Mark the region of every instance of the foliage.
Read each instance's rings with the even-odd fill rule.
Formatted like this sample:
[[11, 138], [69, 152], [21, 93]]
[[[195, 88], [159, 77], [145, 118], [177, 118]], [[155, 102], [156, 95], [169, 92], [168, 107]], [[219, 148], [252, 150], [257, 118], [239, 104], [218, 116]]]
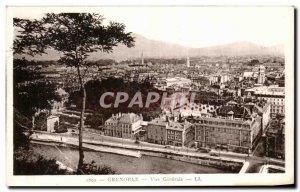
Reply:
[[39, 20], [33, 20], [14, 18], [14, 26], [19, 29], [18, 34], [13, 47], [15, 53], [20, 54], [24, 53], [30, 55], [41, 54], [46, 53], [47, 49], [51, 48], [59, 52], [63, 53], [63, 55], [59, 60], [59, 62], [68, 66], [75, 67], [82, 66], [87, 64], [86, 60], [90, 53], [99, 51], [108, 52], [112, 52], [114, 46], [116, 46], [120, 43], [124, 44], [129, 47], [132, 47], [134, 40], [130, 33], [125, 33], [125, 25], [120, 23], [111, 22], [106, 26], [103, 25], [103, 16], [98, 14], [82, 13], [61, 13], [59, 14], [49, 13]]
[[46, 131], [47, 129], [47, 118], [49, 115], [47, 113], [43, 112], [39, 114], [35, 119], [35, 129], [43, 131]]
[[31, 158], [31, 159], [24, 155], [14, 155], [14, 175], [63, 175], [67, 174], [67, 171], [63, 169], [60, 169], [58, 164], [57, 164], [55, 159], [52, 159], [48, 160], [41, 156], [39, 156], [35, 159]]
[[59, 131], [59, 125], [57, 120], [54, 124], [54, 129], [56, 132]]
[[89, 61], [90, 65], [99, 67], [100, 70], [100, 67], [109, 66], [114, 65], [112, 64], [116, 64], [116, 61], [112, 59], [100, 59], [96, 61]]
[[[121, 79], [117, 78], [109, 78], [101, 81], [99, 80], [91, 80], [86, 83], [86, 91], [87, 93], [86, 108], [95, 111], [93, 116], [87, 116], [86, 124], [92, 125], [90, 120], [97, 120], [97, 122], [94, 126], [102, 125], [102, 115], [105, 121], [107, 119], [113, 114], [120, 112], [124, 113], [131, 112], [138, 114], [142, 114], [145, 120], [149, 120], [154, 117], [158, 115], [161, 111], [160, 106], [160, 101], [153, 103], [147, 108], [143, 107], [139, 107], [135, 105], [131, 108], [127, 108], [131, 99], [139, 90], [141, 93], [144, 107], [146, 99], [149, 92], [156, 92], [162, 95], [162, 92], [156, 89], [150, 84], [147, 82], [140, 83], [136, 82], [125, 82]], [[114, 92], [116, 96], [116, 92], [124, 92], [128, 93], [129, 97], [128, 101], [120, 104], [118, 108], [113, 107], [106, 109], [101, 108], [99, 102], [101, 95], [106, 92]], [[80, 95], [79, 91], [71, 94], [69, 98], [69, 105], [74, 103], [77, 107], [81, 108]], [[107, 97], [104, 103], [114, 103], [114, 98]]]
[[98, 113], [93, 113], [92, 115], [88, 115], [86, 118], [85, 124], [88, 125], [89, 125], [93, 128], [98, 129], [100, 129], [98, 128], [104, 124], [104, 120], [105, 120], [103, 115]]
[[21, 147], [25, 148], [23, 149], [28, 149], [29, 147], [29, 145], [30, 141], [28, 136], [24, 134], [24, 127], [21, 126], [18, 122], [14, 122], [14, 127], [13, 138], [14, 146], [13, 144], [14, 150], [15, 150]]
[[35, 70], [33, 71], [25, 70], [24, 68], [26, 67], [34, 64], [37, 65], [37, 63], [33, 61], [29, 61], [24, 58], [22, 59], [14, 59], [13, 62], [13, 79], [14, 87], [19, 83], [27, 81], [32, 81], [34, 80], [41, 79], [41, 77], [40, 73]]
[[56, 86], [53, 84], [49, 84], [45, 82], [38, 82], [40, 83], [27, 84], [29, 85], [15, 87], [14, 92], [14, 107], [19, 110], [19, 112], [27, 116], [31, 116], [33, 115], [40, 110], [41, 110], [45, 109], [50, 110], [54, 101], [60, 101], [61, 99], [58, 93], [56, 93]]
[[[21, 114], [31, 118], [37, 111], [45, 109], [51, 110], [51, 106], [54, 101], [60, 101], [61, 98], [59, 96], [56, 92], [56, 87], [54, 84], [50, 84], [46, 82], [40, 81], [41, 77], [40, 73], [35, 70], [29, 70], [22, 68], [31, 65], [37, 64], [36, 62], [27, 60], [23, 59], [14, 59], [14, 64], [13, 62], [14, 68], [14, 99], [14, 110]], [[19, 121], [22, 122], [24, 121]]]
[[97, 166], [93, 160], [91, 163], [85, 163], [83, 164], [83, 168], [81, 174], [90, 175], [109, 175], [116, 174], [116, 173], [111, 167], [107, 166], [103, 165], [105, 166]]
[[13, 119], [14, 117], [14, 122], [20, 124], [18, 125], [22, 125], [23, 128], [27, 128], [27, 129], [31, 127], [32, 125], [32, 119], [19, 112], [18, 109], [14, 108], [14, 114], [12, 115], [14, 115]]
[[[67, 175], [76, 174], [76, 172], [71, 172], [60, 168], [55, 159], [47, 159], [40, 155], [35, 154], [33, 150], [29, 149], [24, 150], [24, 148], [20, 148], [14, 151], [14, 175]], [[103, 166], [97, 166], [93, 160], [91, 163], [84, 163], [80, 173], [80, 174], [89, 175], [109, 175], [116, 174], [116, 170], [115, 172], [111, 167], [105, 165]]]
[[260, 61], [256, 59], [253, 59], [249, 62], [248, 63], [249, 66], [253, 66], [260, 63]]
[[39, 20], [33, 20], [14, 18], [14, 25], [17, 29], [17, 35], [13, 45], [14, 54], [27, 54], [33, 56], [37, 54], [45, 54], [48, 49], [53, 49], [61, 54], [61, 56], [58, 62], [69, 67], [75, 67], [77, 70], [77, 75], [81, 90], [82, 100], [79, 133], [79, 157], [78, 170], [82, 168], [84, 155], [82, 145], [82, 132], [84, 121], [85, 104], [86, 96], [84, 78], [89, 66], [87, 59], [90, 53], [99, 51], [106, 52], [112, 52], [114, 47], [121, 43], [129, 47], [134, 46], [134, 40], [130, 33], [126, 33], [124, 24], [114, 22], [110, 22], [109, 25], [103, 25], [104, 17], [98, 14], [84, 13], [61, 13], [59, 14], [49, 13]]

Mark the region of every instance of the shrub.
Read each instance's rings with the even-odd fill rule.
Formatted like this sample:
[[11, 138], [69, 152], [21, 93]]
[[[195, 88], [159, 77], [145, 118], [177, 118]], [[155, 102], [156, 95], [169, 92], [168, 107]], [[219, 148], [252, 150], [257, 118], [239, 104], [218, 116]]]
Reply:
[[116, 171], [114, 170], [110, 167], [105, 165], [103, 166], [97, 166], [95, 163], [95, 161], [90, 162], [92, 163], [84, 163], [83, 166], [81, 173], [81, 174], [88, 175], [109, 175], [116, 174]]
[[15, 154], [14, 157], [14, 175], [66, 175], [68, 170], [60, 169], [58, 164], [57, 164], [55, 159], [52, 159], [48, 160], [41, 156], [38, 156], [37, 159], [29, 159], [24, 156], [18, 158]]

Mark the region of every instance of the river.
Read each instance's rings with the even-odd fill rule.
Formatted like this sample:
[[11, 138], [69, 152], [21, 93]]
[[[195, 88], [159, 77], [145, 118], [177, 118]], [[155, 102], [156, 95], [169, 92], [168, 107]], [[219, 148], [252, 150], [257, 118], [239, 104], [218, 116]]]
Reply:
[[[144, 155], [140, 158], [131, 157], [120, 155], [115, 154], [92, 151], [85, 151], [84, 153], [85, 157], [84, 158], [86, 162], [91, 162], [93, 159], [99, 166], [105, 165], [109, 166], [116, 171], [117, 174], [174, 174], [185, 173], [189, 174], [210, 173], [225, 173], [225, 171], [220, 169], [195, 164], [162, 158], [158, 157], [146, 156]], [[70, 147], [65, 147], [53, 145], [48, 145], [32, 143], [30, 147], [35, 154], [41, 155], [48, 159], [54, 158], [55, 159], [76, 170], [78, 159], [78, 149]]]

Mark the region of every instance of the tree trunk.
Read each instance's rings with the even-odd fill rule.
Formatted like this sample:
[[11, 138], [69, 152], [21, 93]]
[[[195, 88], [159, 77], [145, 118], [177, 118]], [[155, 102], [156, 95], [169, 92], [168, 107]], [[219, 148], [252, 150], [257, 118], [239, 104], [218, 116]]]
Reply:
[[35, 128], [35, 115], [32, 115], [32, 130], [36, 129]]
[[82, 143], [83, 136], [84, 118], [85, 109], [86, 99], [86, 92], [83, 80], [82, 79], [80, 72], [79, 67], [77, 69], [79, 80], [81, 86], [82, 96], [82, 106], [80, 119], [79, 130], [79, 159], [77, 171], [77, 174], [84, 174], [82, 167], [83, 168], [84, 155]]

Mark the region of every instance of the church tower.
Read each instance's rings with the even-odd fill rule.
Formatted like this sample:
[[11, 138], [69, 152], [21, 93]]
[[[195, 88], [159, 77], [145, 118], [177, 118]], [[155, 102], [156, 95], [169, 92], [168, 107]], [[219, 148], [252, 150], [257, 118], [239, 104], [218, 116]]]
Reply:
[[264, 84], [265, 80], [265, 68], [262, 64], [259, 68], [258, 74], [258, 78], [257, 83], [260, 84]]
[[188, 55], [186, 61], [186, 65], [189, 69], [190, 65], [190, 61]]
[[141, 57], [141, 65], [144, 65], [144, 61], [143, 52], [142, 50]]

